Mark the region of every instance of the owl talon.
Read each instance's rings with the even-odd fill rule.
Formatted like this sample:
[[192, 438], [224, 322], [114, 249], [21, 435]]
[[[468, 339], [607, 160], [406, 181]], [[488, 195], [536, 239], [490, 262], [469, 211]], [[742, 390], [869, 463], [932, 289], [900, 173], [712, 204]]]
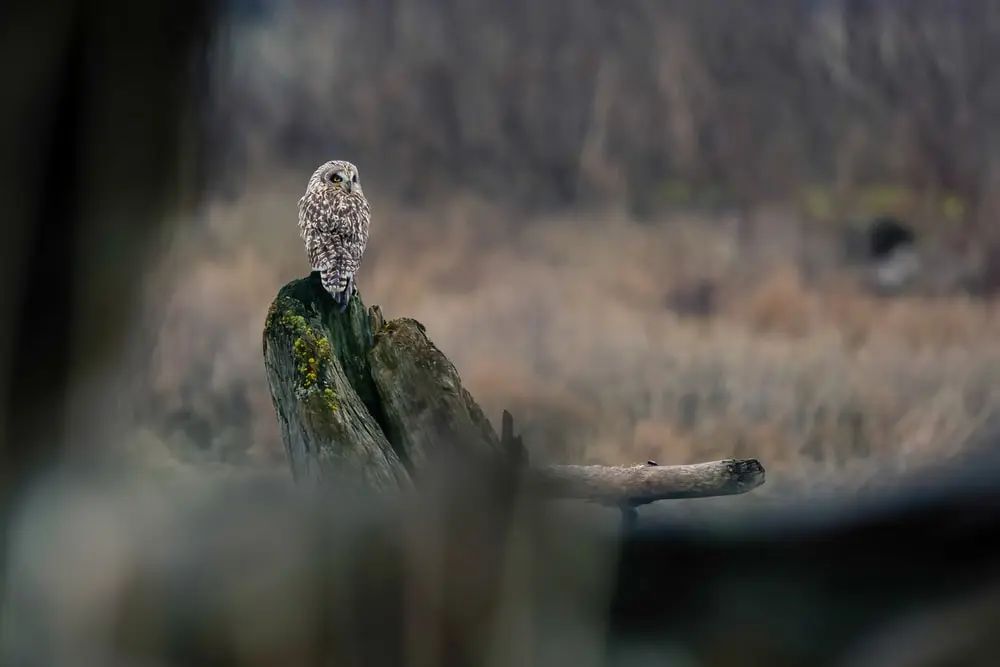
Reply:
[[346, 287], [338, 296], [338, 301], [340, 304], [340, 312], [346, 311], [350, 303], [351, 298], [355, 291], [353, 276], [349, 276]]

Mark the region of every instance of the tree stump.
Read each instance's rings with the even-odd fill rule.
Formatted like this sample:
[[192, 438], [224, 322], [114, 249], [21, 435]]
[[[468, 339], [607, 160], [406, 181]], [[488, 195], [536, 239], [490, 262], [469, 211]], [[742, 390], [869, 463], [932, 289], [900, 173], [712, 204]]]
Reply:
[[351, 299], [348, 309], [343, 314], [322, 286], [317, 272], [292, 282], [281, 289], [269, 311], [264, 330], [264, 355], [266, 372], [284, 444], [295, 480], [319, 481], [336, 478], [341, 482], [352, 484], [357, 481], [377, 490], [389, 491], [409, 487], [409, 474], [398, 453], [386, 437], [379, 421], [380, 404], [369, 366], [368, 356], [373, 344], [371, 324], [359, 295]]
[[528, 453], [513, 427], [513, 417], [503, 413], [503, 439], [499, 438], [481, 409], [463, 385], [453, 364], [431, 343], [421, 323], [405, 317], [384, 323], [377, 305], [366, 312], [360, 294], [355, 294], [343, 314], [314, 273], [283, 287], [269, 310], [264, 332], [264, 355], [267, 377], [294, 479], [364, 486], [377, 491], [399, 491], [423, 480], [450, 475], [458, 464], [464, 481], [508, 480], [511, 473], [525, 479], [524, 487], [544, 497], [583, 499], [631, 510], [636, 506], [662, 499], [725, 495], [745, 492], [764, 483], [764, 468], [755, 460], [729, 460], [682, 466], [659, 466], [653, 462], [631, 467], [603, 466], [528, 466]]

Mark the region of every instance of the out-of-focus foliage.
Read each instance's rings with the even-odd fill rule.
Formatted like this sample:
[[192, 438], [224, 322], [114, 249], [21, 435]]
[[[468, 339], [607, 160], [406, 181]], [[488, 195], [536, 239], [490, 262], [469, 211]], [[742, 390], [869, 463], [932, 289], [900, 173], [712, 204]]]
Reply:
[[214, 132], [222, 153], [220, 179], [231, 184], [241, 179], [248, 158], [313, 162], [333, 153], [351, 156], [402, 195], [426, 197], [464, 186], [517, 205], [564, 203], [625, 196], [640, 214], [677, 201], [724, 201], [743, 205], [794, 195], [815, 183], [829, 184], [840, 194], [885, 183], [877, 198], [903, 190], [947, 202], [952, 213], [996, 213], [995, 185], [1000, 178], [1000, 38], [1000, 6], [993, 2], [859, 2], [851, 0], [778, 0], [764, 4], [736, 0], [709, 2], [488, 1], [394, 0], [327, 2], [301, 0], [287, 3], [234, 4], [234, 25], [221, 49], [236, 76], [220, 78]]

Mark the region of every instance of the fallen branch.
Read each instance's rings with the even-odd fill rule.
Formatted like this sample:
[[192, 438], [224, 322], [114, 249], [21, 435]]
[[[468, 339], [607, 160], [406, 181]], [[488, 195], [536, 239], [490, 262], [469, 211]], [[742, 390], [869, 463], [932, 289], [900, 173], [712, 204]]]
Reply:
[[513, 416], [505, 409], [502, 416], [501, 447], [507, 451], [513, 462], [525, 468], [529, 487], [543, 497], [582, 499], [625, 508], [632, 508], [658, 500], [742, 494], [759, 486], [765, 482], [765, 470], [756, 459], [738, 460], [733, 459], [688, 465], [662, 466], [653, 461], [638, 466], [566, 465], [554, 465], [528, 468], [527, 452], [519, 435], [515, 435]]
[[578, 498], [618, 506], [637, 506], [658, 500], [729, 495], [744, 493], [763, 484], [766, 472], [756, 459], [739, 460], [730, 459], [689, 465], [662, 466], [649, 464], [633, 466], [569, 465], [545, 466], [529, 470], [529, 484], [541, 495], [556, 498]]

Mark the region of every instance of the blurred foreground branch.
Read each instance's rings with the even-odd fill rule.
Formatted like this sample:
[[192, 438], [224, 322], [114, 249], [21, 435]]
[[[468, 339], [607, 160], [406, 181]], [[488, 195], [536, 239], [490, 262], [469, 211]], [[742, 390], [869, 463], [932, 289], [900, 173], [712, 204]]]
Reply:
[[358, 294], [342, 315], [315, 275], [286, 284], [270, 308], [264, 332], [264, 357], [272, 397], [295, 479], [359, 483], [384, 491], [401, 490], [416, 481], [450, 475], [458, 465], [464, 469], [459, 477], [475, 485], [490, 480], [522, 479], [528, 489], [548, 498], [577, 498], [628, 508], [662, 499], [702, 497], [743, 493], [764, 483], [764, 469], [757, 460], [730, 460], [679, 466], [660, 466], [653, 462], [631, 467], [570, 465], [531, 467], [520, 436], [514, 436], [513, 417], [505, 410], [499, 438], [474, 399], [463, 387], [454, 365], [432, 344], [420, 322], [405, 317], [385, 323], [377, 306], [366, 312]]

